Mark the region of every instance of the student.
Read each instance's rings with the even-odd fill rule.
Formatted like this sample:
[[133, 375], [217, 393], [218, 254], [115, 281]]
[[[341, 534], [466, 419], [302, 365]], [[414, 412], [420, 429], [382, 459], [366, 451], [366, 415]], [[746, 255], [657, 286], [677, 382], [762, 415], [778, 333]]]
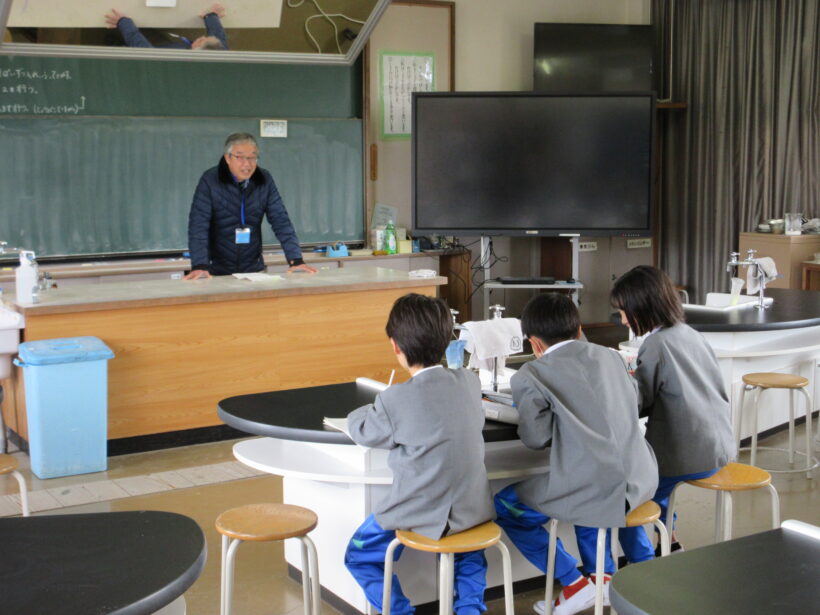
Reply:
[[[524, 445], [537, 450], [549, 449], [550, 471], [507, 487], [495, 496], [497, 522], [529, 561], [545, 573], [549, 536], [543, 525], [552, 517], [576, 524], [576, 537], [586, 575], [595, 574], [597, 527], [622, 527], [627, 512], [649, 500], [657, 485], [657, 467], [652, 450], [642, 435], [638, 419], [638, 398], [635, 384], [618, 354], [607, 348], [580, 341], [580, 318], [576, 307], [566, 295], [541, 294], [528, 301], [522, 315], [522, 330], [531, 342], [536, 359], [523, 366], [511, 379], [512, 394], [520, 415], [518, 433]], [[595, 585], [577, 571], [577, 561], [565, 551], [560, 539], [557, 543], [555, 576], [564, 587], [553, 607], [555, 615], [570, 615], [593, 606], [595, 598]], [[607, 547], [605, 582], [615, 569]], [[644, 534], [646, 558], [652, 558], [651, 546]], [[535, 612], [544, 613], [544, 601], [535, 604]]]
[[[390, 387], [379, 394], [374, 403], [355, 410], [348, 417], [349, 433], [356, 443], [370, 447], [390, 449], [388, 464], [394, 476], [389, 493], [356, 531], [349, 543], [345, 556], [345, 565], [364, 590], [368, 600], [377, 610], [381, 610], [385, 552], [397, 529], [410, 530], [433, 539], [460, 532], [494, 518], [492, 497], [484, 465], [483, 413], [479, 378], [467, 369], [450, 370], [441, 366], [440, 361], [452, 336], [452, 318], [443, 300], [409, 293], [396, 301], [389, 315], [386, 331], [399, 364], [410, 373], [410, 381]], [[486, 584], [486, 562], [483, 551], [455, 555], [455, 612], [459, 615], [477, 615], [485, 610], [483, 595]], [[394, 575], [390, 613], [401, 615], [413, 613], [414, 609], [402, 592], [398, 579]], [[403, 549], [401, 545], [394, 551], [397, 560]]]
[[[730, 419], [730, 407], [715, 354], [702, 335], [684, 323], [680, 298], [669, 278], [663, 271], [649, 266], [638, 266], [621, 276], [616, 282], [611, 293], [611, 304], [620, 311], [622, 323], [628, 325], [636, 336], [646, 336], [639, 349], [635, 374], [641, 397], [641, 416], [648, 416], [646, 436], [657, 456], [660, 476], [658, 489], [652, 499], [662, 508], [661, 520], [665, 522], [669, 496], [678, 482], [711, 476], [736, 456], [737, 451]], [[644, 533], [643, 528], [629, 528], [628, 533]], [[680, 544], [673, 540], [672, 550], [680, 550]], [[628, 545], [624, 544], [624, 551], [629, 559]]]

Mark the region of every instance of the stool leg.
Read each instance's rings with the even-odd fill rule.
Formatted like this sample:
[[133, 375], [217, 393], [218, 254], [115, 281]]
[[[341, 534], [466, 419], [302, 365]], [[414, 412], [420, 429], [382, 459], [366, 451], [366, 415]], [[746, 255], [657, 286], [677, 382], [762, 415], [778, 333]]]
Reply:
[[26, 517], [30, 515], [30, 511], [28, 499], [27, 485], [24, 476], [20, 472], [15, 470], [11, 473], [17, 481], [19, 486], [21, 502], [22, 516]]
[[653, 522], [660, 535], [661, 556], [664, 557], [670, 554], [671, 550], [670, 539], [670, 535], [664, 523], [659, 519], [657, 519]]
[[619, 528], [611, 528], [611, 555], [616, 573], [618, 569], [618, 562], [620, 553], [619, 542], [619, 534], [618, 532]]
[[443, 612], [440, 607], [441, 615], [452, 615], [453, 611], [454, 593], [454, 553], [444, 553], [441, 557], [445, 560], [446, 582], [442, 588], [443, 596], [445, 599], [444, 604], [445, 604]]
[[311, 601], [313, 609], [313, 615], [318, 615], [321, 611], [321, 587], [319, 577], [318, 557], [316, 547], [312, 540], [307, 536], [301, 537], [303, 543], [307, 544], [310, 575], [311, 595]]
[[394, 538], [390, 543], [385, 553], [384, 570], [384, 583], [383, 588], [382, 611], [382, 615], [390, 615], [391, 597], [393, 569], [393, 561], [394, 551], [400, 543], [398, 539]]
[[723, 518], [723, 541], [730, 540], [732, 535], [733, 511], [733, 503], [732, 494], [729, 490], [721, 493], [723, 494], [724, 509]]
[[225, 568], [225, 577], [223, 582], [224, 594], [223, 603], [224, 611], [223, 615], [230, 615], [232, 603], [232, 598], [234, 567], [234, 562], [236, 551], [242, 541], [238, 539], [231, 539], [226, 551], [227, 553], [224, 564]]
[[767, 487], [770, 493], [772, 502], [772, 526], [774, 530], [780, 527], [780, 509], [779, 496], [774, 486], [770, 484]]
[[751, 446], [750, 465], [755, 466], [756, 464], [757, 443], [758, 431], [758, 417], [760, 397], [765, 390], [758, 387], [756, 390], [754, 405], [753, 424]]
[[606, 528], [599, 528], [597, 533], [596, 556], [596, 582], [595, 584], [596, 594], [594, 611], [595, 615], [603, 615], [603, 593], [604, 579], [606, 535], [607, 531]]
[[736, 412], [733, 417], [733, 425], [735, 436], [735, 440], [739, 448], [740, 445], [742, 428], [742, 420], [745, 398], [745, 394], [748, 386], [744, 383], [741, 383], [740, 397], [736, 408]]
[[723, 533], [724, 515], [723, 495], [723, 491], [716, 491], [715, 515], [714, 538], [715, 543], [721, 542], [721, 537]]
[[673, 489], [670, 495], [667, 507], [666, 522], [666, 526], [671, 537], [674, 532], [674, 517], [676, 501], [676, 495], [678, 488], [684, 483], [678, 483]]
[[789, 434], [788, 457], [788, 461], [790, 465], [794, 463], [795, 437], [794, 410], [794, 389], [789, 389]]
[[811, 479], [814, 459], [812, 446], [811, 442], [812, 438], [812, 415], [812, 401], [810, 396], [804, 388], [801, 388], [800, 391], [804, 397], [806, 411], [805, 416], [805, 434], [806, 456], [806, 474], [807, 478]]
[[554, 572], [557, 538], [557, 528], [558, 522], [556, 518], [551, 518], [548, 524], [549, 539], [546, 578], [545, 601], [545, 615], [552, 615], [553, 609]]
[[229, 538], [224, 534], [222, 535], [221, 564], [221, 569], [220, 602], [220, 615], [225, 615], [226, 582], [227, 576], [227, 567], [226, 563], [227, 557], [227, 553], [229, 542]]
[[302, 572], [302, 583], [303, 603], [304, 615], [311, 615], [312, 609], [310, 587], [311, 578], [310, 573], [310, 567], [307, 546], [305, 542], [300, 539], [303, 537], [298, 537], [300, 543]]
[[505, 602], [505, 615], [514, 615], [514, 597], [512, 579], [511, 560], [508, 547], [500, 540], [495, 544], [501, 553], [502, 561]]

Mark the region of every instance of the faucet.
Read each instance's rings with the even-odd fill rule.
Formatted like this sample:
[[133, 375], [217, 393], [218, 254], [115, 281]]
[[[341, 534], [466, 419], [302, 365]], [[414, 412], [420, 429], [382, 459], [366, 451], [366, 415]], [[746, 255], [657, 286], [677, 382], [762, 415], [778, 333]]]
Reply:
[[[489, 307], [489, 311], [491, 312], [491, 319], [503, 319], [503, 313], [506, 308], [498, 303]], [[492, 388], [493, 392], [498, 392], [498, 357], [494, 357], [493, 360], [492, 383]]]
[[766, 309], [767, 307], [764, 303], [765, 296], [764, 296], [766, 277], [762, 267], [756, 258], [757, 249], [749, 249], [745, 260], [741, 261], [738, 260], [739, 252], [730, 252], [730, 259], [727, 265], [726, 271], [731, 274], [733, 266], [736, 268], [742, 266], [755, 267], [753, 277], [757, 279], [759, 283], [759, 292], [758, 301], [755, 307], [758, 309]]

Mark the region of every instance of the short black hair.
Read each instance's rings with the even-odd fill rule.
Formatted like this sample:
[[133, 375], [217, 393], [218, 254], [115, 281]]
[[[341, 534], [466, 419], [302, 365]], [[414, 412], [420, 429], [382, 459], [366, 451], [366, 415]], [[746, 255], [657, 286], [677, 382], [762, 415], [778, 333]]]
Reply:
[[387, 336], [394, 340], [405, 356], [409, 366], [417, 366], [428, 367], [439, 363], [452, 337], [453, 326], [452, 317], [445, 303], [441, 299], [414, 293], [403, 296], [396, 300], [389, 315], [386, 327]]
[[556, 343], [578, 337], [578, 331], [581, 324], [578, 309], [570, 298], [566, 294], [552, 293], [543, 293], [531, 298], [524, 308], [521, 319], [522, 331], [527, 337], [536, 337], [550, 346]]
[[665, 272], [654, 267], [643, 265], [634, 268], [622, 275], [615, 283], [611, 292], [611, 305], [617, 309], [623, 310], [630, 327], [634, 334], [640, 336], [650, 332], [658, 326], [671, 327], [683, 320], [683, 310], [680, 297], [671, 280]]

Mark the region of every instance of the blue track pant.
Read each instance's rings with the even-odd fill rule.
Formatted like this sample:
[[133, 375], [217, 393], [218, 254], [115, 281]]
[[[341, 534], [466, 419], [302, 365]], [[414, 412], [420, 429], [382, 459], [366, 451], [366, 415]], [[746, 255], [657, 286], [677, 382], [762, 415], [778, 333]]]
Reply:
[[[520, 501], [515, 490], [515, 485], [510, 485], [494, 496], [497, 515], [496, 523], [502, 527], [515, 545], [530, 562], [546, 574], [549, 535], [544, 526], [549, 521], [549, 517], [529, 507]], [[596, 566], [597, 528], [582, 526], [574, 526], [576, 539], [585, 575], [594, 574]], [[556, 545], [555, 577], [564, 587], [578, 578], [577, 560], [566, 552], [559, 538]], [[646, 533], [624, 536], [625, 527], [619, 531], [619, 539], [625, 552], [629, 549], [636, 555], [640, 554], [644, 559], [650, 559], [655, 555]], [[606, 539], [605, 572], [612, 574], [615, 569], [611, 556], [610, 543], [611, 533], [608, 530]]]
[[[658, 504], [661, 510], [660, 520], [664, 523], [671, 534], [674, 528], [674, 520], [667, 524], [667, 514], [670, 495], [678, 483], [689, 480], [694, 480], [711, 476], [721, 468], [716, 468], [705, 472], [669, 477], [660, 477], [658, 487], [652, 499]], [[652, 557], [644, 557], [645, 553], [642, 546], [644, 538], [649, 545], [649, 540], [643, 527], [625, 528], [620, 530], [621, 542], [624, 553], [630, 562], [639, 562]], [[628, 540], [624, 541], [624, 535], [628, 536]]]
[[[382, 602], [384, 567], [384, 559], [387, 548], [395, 536], [395, 531], [382, 529], [372, 513], [355, 532], [348, 545], [345, 555], [345, 565], [355, 579], [363, 589], [368, 600], [379, 612], [382, 608]], [[477, 615], [487, 609], [484, 603], [487, 564], [483, 551], [454, 555], [454, 581], [455, 589], [454, 610], [459, 615]], [[402, 591], [398, 578], [394, 573], [392, 582], [391, 605], [391, 615], [407, 615], [414, 613], [414, 608]], [[405, 546], [399, 544], [394, 553], [394, 560], [398, 560]]]

